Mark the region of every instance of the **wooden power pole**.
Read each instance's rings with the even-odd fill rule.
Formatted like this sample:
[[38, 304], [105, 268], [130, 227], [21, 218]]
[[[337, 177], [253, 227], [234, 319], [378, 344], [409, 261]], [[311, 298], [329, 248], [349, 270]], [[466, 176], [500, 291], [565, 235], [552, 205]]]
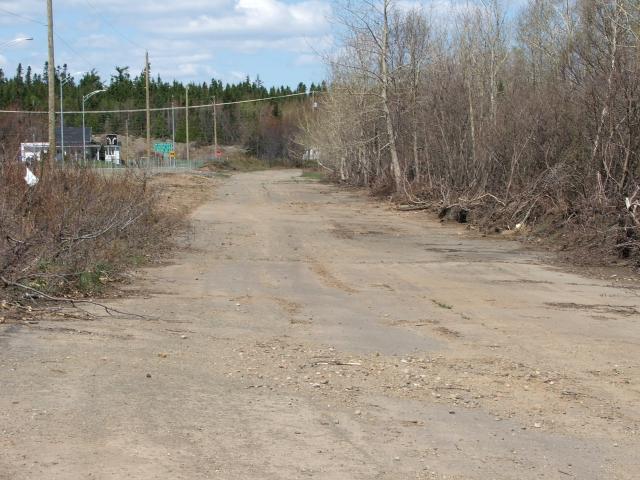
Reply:
[[189, 86], [187, 83], [185, 94], [185, 99], [186, 107], [185, 112], [186, 134], [186, 159], [190, 169], [190, 146], [189, 141], [190, 143], [189, 136]]
[[149, 56], [147, 50], [145, 57], [145, 74], [146, 96], [146, 119], [147, 141], [147, 159], [148, 165], [151, 161], [151, 142], [150, 119], [150, 94], [149, 87], [150, 75]]
[[217, 124], [217, 115], [216, 102], [216, 98], [214, 95], [213, 102], [213, 122], [214, 144], [214, 162], [218, 157], [217, 155], [218, 149]]
[[48, 133], [49, 151], [48, 155], [44, 161], [45, 165], [42, 166], [41, 177], [43, 177], [45, 169], [50, 171], [56, 156], [55, 119], [55, 67], [54, 48], [53, 25], [53, 13], [52, 0], [47, 0], [48, 32]]
[[123, 163], [128, 166], [129, 142], [129, 121], [128, 117], [125, 121], [125, 152], [123, 152]]

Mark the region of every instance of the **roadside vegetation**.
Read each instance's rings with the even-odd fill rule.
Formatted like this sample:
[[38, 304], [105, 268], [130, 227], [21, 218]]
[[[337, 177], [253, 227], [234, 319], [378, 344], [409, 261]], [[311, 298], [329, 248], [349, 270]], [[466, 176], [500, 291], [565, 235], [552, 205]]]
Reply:
[[301, 177], [307, 180], [317, 181], [321, 181], [325, 179], [326, 178], [325, 173], [314, 169], [306, 169], [302, 172]]
[[[145, 263], [163, 250], [182, 223], [183, 210], [160, 207], [158, 190], [150, 186], [147, 177], [134, 175], [104, 175], [89, 169], [51, 169], [45, 180], [30, 188], [24, 181], [25, 168], [22, 164], [4, 164], [0, 178], [0, 283], [16, 295], [28, 294], [37, 297], [39, 292], [50, 296], [69, 295], [79, 297], [102, 292], [105, 287], [126, 269]], [[10, 293], [5, 289], [5, 297]]]
[[319, 107], [307, 121], [305, 142], [321, 153], [320, 165], [337, 181], [369, 188], [374, 193], [392, 196], [408, 209], [434, 208], [441, 216], [481, 225], [488, 231], [514, 231], [551, 239], [553, 244], [570, 251], [591, 252], [580, 259], [600, 262], [616, 256], [640, 261], [639, 220], [635, 212], [640, 204], [640, 107], [639, 58], [640, 6], [632, 0], [529, 0], [518, 13], [506, 2], [495, 0], [476, 2], [442, 22], [443, 12], [400, 8], [400, 2], [380, 0], [366, 2], [342, 1], [338, 20], [345, 34], [337, 54], [329, 59], [331, 76], [328, 94], [320, 96]]
[[222, 158], [206, 162], [200, 169], [202, 171], [209, 171], [221, 173], [240, 172], [245, 172], [263, 170], [274, 167], [281, 167], [285, 165], [287, 161], [280, 159], [265, 160], [257, 157], [245, 149], [235, 146], [229, 146], [224, 148], [224, 154]]

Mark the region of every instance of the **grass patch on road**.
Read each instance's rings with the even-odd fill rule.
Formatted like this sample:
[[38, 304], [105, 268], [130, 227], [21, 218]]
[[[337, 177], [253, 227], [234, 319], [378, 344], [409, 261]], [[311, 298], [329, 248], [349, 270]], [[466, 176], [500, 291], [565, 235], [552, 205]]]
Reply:
[[235, 149], [225, 153], [223, 158], [207, 161], [200, 169], [200, 171], [223, 172], [247, 172], [265, 170], [272, 168], [274, 166], [243, 150]]
[[301, 178], [308, 180], [315, 181], [321, 181], [325, 179], [326, 178], [323, 172], [312, 170], [306, 170], [301, 174]]
[[442, 302], [434, 299], [432, 299], [432, 302], [439, 307], [443, 309], [452, 310], [453, 308], [453, 306]]

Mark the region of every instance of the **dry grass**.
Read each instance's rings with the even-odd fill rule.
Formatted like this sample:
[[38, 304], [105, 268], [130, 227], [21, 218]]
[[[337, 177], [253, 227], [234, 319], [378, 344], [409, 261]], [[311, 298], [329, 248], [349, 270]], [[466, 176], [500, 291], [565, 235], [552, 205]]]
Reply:
[[238, 171], [242, 172], [264, 170], [275, 167], [281, 167], [283, 162], [268, 162], [260, 159], [242, 149], [235, 147], [227, 147], [223, 158], [205, 163], [201, 168], [201, 171], [219, 172], [223, 173], [228, 172]]

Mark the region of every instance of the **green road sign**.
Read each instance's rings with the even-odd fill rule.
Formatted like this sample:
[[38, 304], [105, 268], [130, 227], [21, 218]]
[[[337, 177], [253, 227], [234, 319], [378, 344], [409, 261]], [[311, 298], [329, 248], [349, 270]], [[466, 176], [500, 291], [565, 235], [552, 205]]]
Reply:
[[173, 147], [172, 143], [155, 143], [154, 146], [154, 151], [157, 153], [165, 154], [169, 154], [172, 150], [173, 152]]

